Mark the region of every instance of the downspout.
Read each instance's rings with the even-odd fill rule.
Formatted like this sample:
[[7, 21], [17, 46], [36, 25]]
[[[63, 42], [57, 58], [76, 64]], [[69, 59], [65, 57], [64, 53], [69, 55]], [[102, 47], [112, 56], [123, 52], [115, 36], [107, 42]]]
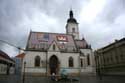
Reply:
[[81, 52], [80, 50], [79, 57], [79, 82], [82, 82], [80, 80], [81, 74], [81, 70], [80, 59]]
[[48, 70], [47, 68], [48, 64], [47, 66], [48, 62], [47, 60], [48, 58], [48, 54], [46, 50], [46, 78], [47, 76], [47, 70]]

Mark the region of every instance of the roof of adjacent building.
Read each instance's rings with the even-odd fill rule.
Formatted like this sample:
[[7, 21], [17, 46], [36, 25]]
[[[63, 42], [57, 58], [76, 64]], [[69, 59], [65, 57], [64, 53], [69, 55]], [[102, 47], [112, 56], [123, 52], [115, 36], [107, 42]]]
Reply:
[[0, 51], [0, 56], [3, 58], [14, 62], [6, 53], [1, 50]]
[[19, 54], [16, 56], [15, 57], [22, 59], [24, 58], [25, 54], [26, 53], [23, 53]]
[[52, 43], [54, 42], [52, 41], [56, 42], [57, 45], [61, 52], [62, 51], [73, 52], [77, 52], [78, 48], [77, 50], [78, 46], [80, 48], [86, 48], [87, 42], [84, 40], [74, 40], [73, 36], [68, 34], [59, 33], [55, 33], [41, 32], [30, 32], [29, 38], [27, 44], [26, 50], [41, 50], [41, 49], [45, 51], [47, 51]]
[[117, 44], [119, 44], [116, 46], [125, 44], [125, 38], [123, 38], [119, 40], [114, 40], [116, 41], [108, 45], [97, 50], [98, 51], [104, 50], [110, 47], [114, 48], [112, 47]]

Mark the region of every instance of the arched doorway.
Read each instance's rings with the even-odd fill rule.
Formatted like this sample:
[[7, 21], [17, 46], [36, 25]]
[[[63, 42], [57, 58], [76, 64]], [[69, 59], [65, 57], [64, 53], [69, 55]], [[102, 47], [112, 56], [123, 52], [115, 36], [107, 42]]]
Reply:
[[50, 57], [49, 62], [50, 74], [54, 73], [57, 74], [58, 72], [58, 65], [59, 61], [58, 63], [58, 58], [54, 55]]

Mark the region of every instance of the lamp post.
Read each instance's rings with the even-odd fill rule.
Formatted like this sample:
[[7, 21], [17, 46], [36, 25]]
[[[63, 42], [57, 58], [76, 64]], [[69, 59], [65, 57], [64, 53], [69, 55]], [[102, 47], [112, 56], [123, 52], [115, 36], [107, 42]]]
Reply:
[[97, 59], [96, 52], [95, 50], [94, 55], [95, 66], [96, 76], [97, 74]]
[[98, 51], [95, 51], [95, 56], [96, 68], [96, 72], [100, 80], [102, 80], [101, 71], [100, 59], [100, 55], [99, 55]]
[[[81, 60], [80, 55], [81, 57], [82, 53], [80, 50], [79, 61], [79, 82], [81, 82], [81, 75], [82, 77], [81, 70]], [[71, 79], [71, 81], [72, 81], [72, 80]]]
[[23, 82], [21, 83], [25, 83], [25, 72], [26, 62], [24, 62], [24, 66], [23, 75]]
[[101, 57], [100, 53], [96, 55], [98, 55], [98, 75], [100, 80], [102, 80], [102, 76], [101, 71], [102, 73], [101, 68]]

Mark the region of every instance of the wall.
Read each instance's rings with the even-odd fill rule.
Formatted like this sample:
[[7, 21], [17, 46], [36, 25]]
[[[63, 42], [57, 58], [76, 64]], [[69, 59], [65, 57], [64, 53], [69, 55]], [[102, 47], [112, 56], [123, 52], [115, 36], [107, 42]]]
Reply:
[[7, 74], [7, 65], [5, 64], [1, 64], [0, 62], [0, 74]]
[[[49, 60], [52, 55], [56, 55], [60, 63], [60, 71], [59, 71], [60, 73], [62, 69], [67, 69], [69, 73], [78, 73], [79, 71], [79, 53], [67, 53], [53, 52], [47, 52], [47, 56], [46, 56], [46, 52], [39, 52], [33, 51], [35, 52], [31, 51], [27, 51], [25, 57], [24, 56], [24, 61], [23, 62], [27, 61], [26, 62], [26, 67], [25, 72], [30, 73], [46, 73], [46, 67], [44, 67], [43, 68], [42, 63], [40, 67], [34, 67], [34, 60], [35, 56], [39, 55], [41, 58], [41, 60], [46, 61], [46, 57], [48, 57], [47, 59], [47, 63], [49, 63]], [[74, 60], [74, 67], [70, 68], [68, 66], [68, 60], [70, 56], [72, 56]], [[22, 69], [22, 73], [24, 70], [24, 69]], [[24, 68], [24, 64], [23, 67]]]
[[113, 74], [118, 75], [125, 75], [125, 41], [120, 41], [118, 42], [114, 42], [114, 43], [109, 45], [102, 49], [100, 49], [96, 51], [95, 52], [96, 59], [97, 63], [97, 72], [99, 71], [103, 74], [110, 74], [115, 75]]
[[[85, 73], [89, 73], [90, 72], [95, 73], [95, 65], [94, 52], [93, 54], [92, 49], [81, 49], [81, 51], [84, 55], [85, 56], [81, 56], [79, 57], [83, 59], [83, 66], [81, 72]], [[89, 54], [90, 64], [89, 66], [87, 63], [87, 57]]]
[[[48, 52], [48, 61], [49, 59], [52, 55], [56, 55], [59, 60], [60, 64], [60, 72], [59, 70], [60, 74], [63, 69], [67, 70], [68, 73], [79, 73], [79, 53], [67, 53], [53, 52]], [[68, 59], [69, 61], [69, 57], [71, 57], [72, 56], [74, 63], [74, 67], [72, 67], [70, 68], [68, 64], [69, 64], [68, 61], [69, 63]]]
[[[23, 61], [24, 62], [22, 63], [26, 62], [26, 67], [25, 71], [28, 73], [37, 73], [35, 72], [40, 73], [45, 73], [46, 71], [44, 70], [46, 70], [44, 65], [43, 67], [42, 61], [43, 62], [44, 61], [45, 63], [46, 59], [46, 53], [44, 52], [31, 51], [27, 51]], [[36, 56], [40, 56], [41, 60], [40, 67], [38, 67], [38, 68], [34, 66], [34, 60]], [[24, 64], [23, 64], [22, 73], [24, 70]]]
[[[71, 34], [75, 35], [75, 39], [79, 39], [79, 33], [78, 24], [72, 23], [68, 23], [66, 29], [67, 29], [67, 33], [70, 34]], [[72, 28], [75, 28], [75, 33], [72, 32]]]

